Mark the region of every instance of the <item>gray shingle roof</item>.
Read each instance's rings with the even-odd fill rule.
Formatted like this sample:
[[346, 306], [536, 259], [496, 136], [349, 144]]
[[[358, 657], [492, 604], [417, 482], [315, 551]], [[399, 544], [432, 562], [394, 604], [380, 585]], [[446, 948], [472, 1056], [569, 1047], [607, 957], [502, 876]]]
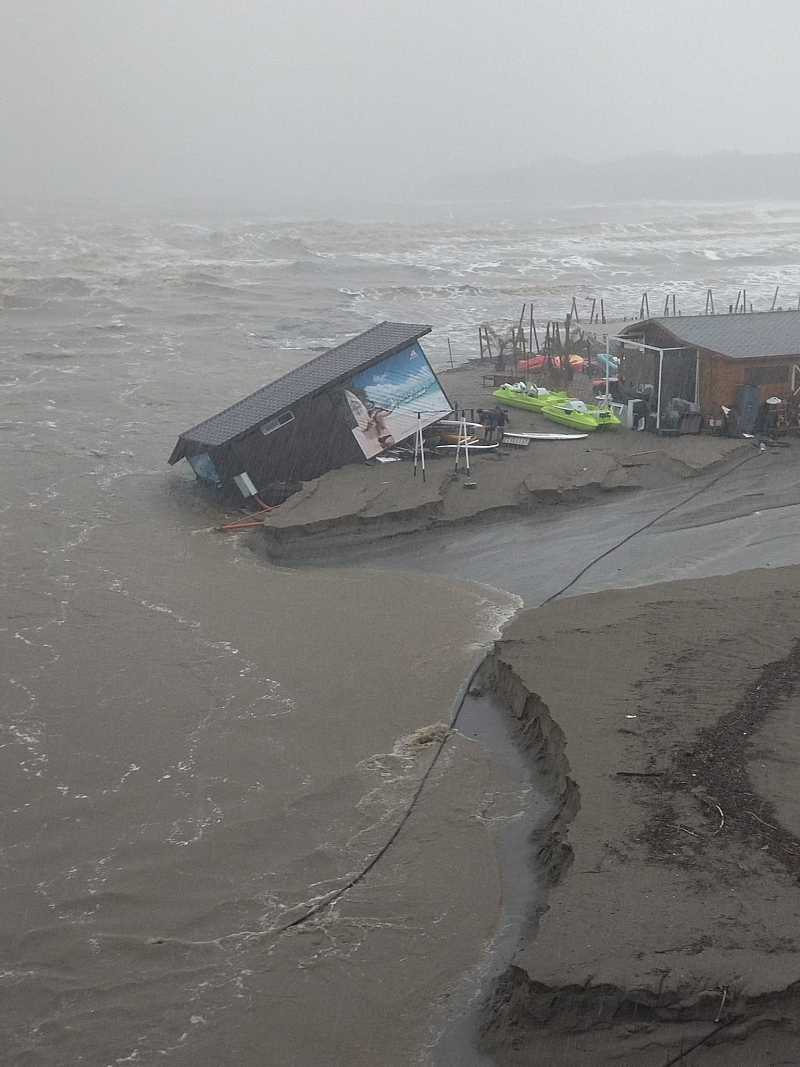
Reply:
[[245, 435], [266, 420], [278, 414], [300, 399], [346, 378], [376, 359], [399, 352], [430, 332], [431, 326], [384, 321], [336, 347], [330, 349], [220, 412], [182, 433], [169, 461], [175, 463], [186, 454], [185, 445], [219, 446]]
[[673, 336], [679, 343], [694, 347], [701, 347], [734, 359], [774, 356], [800, 356], [800, 312], [792, 311], [669, 317], [653, 319], [627, 327], [621, 331], [622, 335], [639, 333], [651, 322]]

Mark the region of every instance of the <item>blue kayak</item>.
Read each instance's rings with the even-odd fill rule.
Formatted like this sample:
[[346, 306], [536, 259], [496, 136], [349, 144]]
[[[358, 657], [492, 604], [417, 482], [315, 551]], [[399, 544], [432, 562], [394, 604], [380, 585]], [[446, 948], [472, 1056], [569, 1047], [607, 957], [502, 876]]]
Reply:
[[604, 371], [607, 370], [610, 375], [618, 375], [619, 363], [618, 359], [609, 353], [601, 352], [596, 355], [597, 361]]

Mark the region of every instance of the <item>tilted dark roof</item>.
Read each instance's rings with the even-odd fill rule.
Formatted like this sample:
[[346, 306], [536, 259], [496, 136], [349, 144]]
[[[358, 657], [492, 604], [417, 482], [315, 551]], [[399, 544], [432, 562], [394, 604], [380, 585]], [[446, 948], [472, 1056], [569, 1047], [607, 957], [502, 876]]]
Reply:
[[621, 336], [639, 334], [653, 323], [674, 337], [679, 344], [707, 349], [734, 359], [775, 356], [800, 356], [800, 312], [795, 311], [667, 317], [651, 319], [623, 328]]
[[174, 464], [187, 453], [186, 445], [219, 446], [245, 435], [302, 398], [344, 379], [375, 360], [399, 352], [430, 332], [431, 326], [384, 321], [340, 345], [326, 351], [234, 404], [182, 433], [169, 461]]

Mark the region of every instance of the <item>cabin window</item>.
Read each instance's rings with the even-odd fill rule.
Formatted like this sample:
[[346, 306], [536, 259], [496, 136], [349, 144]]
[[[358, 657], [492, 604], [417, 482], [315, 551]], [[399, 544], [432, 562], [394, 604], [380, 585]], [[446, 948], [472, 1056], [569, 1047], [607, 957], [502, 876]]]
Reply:
[[291, 411], [287, 411], [276, 417], [262, 424], [260, 428], [262, 434], [267, 435], [271, 433], [294, 420], [294, 416]]
[[204, 481], [219, 485], [220, 483], [220, 478], [213, 461], [208, 453], [203, 453], [187, 456], [188, 461], [198, 478]]

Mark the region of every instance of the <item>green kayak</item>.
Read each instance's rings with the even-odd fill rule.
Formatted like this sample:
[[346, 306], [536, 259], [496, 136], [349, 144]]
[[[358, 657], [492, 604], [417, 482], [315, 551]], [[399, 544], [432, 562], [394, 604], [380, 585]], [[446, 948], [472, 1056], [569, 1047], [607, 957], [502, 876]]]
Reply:
[[568, 399], [566, 392], [550, 392], [544, 389], [522, 384], [514, 385], [505, 384], [493, 392], [493, 396], [505, 403], [513, 406], [529, 410], [542, 411], [545, 405], [550, 402], [564, 401]]
[[604, 408], [572, 399], [565, 400], [554, 400], [544, 406], [541, 410], [543, 415], [547, 418], [565, 425], [584, 431], [590, 431], [599, 428], [609, 428], [621, 426], [621, 421], [611, 408]]

